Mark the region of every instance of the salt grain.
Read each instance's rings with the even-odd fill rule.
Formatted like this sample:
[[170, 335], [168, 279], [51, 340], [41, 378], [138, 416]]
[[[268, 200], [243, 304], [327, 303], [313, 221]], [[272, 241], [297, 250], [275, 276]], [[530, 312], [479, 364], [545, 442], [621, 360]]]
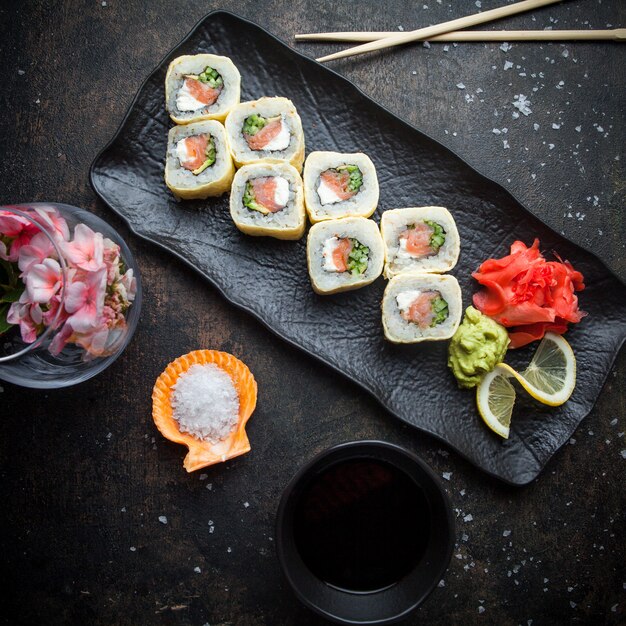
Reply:
[[194, 572], [199, 574], [200, 572], [201, 574], [201, 568], [197, 566], [195, 567], [194, 568]]
[[518, 94], [520, 95], [515, 95], [514, 99], [513, 106], [518, 109], [519, 112], [526, 116], [533, 112], [530, 108], [531, 103], [524, 94]]
[[443, 472], [442, 475], [443, 478], [448, 481], [450, 480], [452, 473], [450, 472]]
[[136, 551], [136, 547], [135, 546], [131, 546], [130, 549], [131, 552], [135, 552]]
[[195, 365], [180, 376], [173, 388], [172, 399], [173, 416], [178, 422], [182, 431], [201, 439], [216, 443], [224, 439], [236, 427], [239, 411], [239, 398], [230, 376], [215, 364]]
[[508, 61], [507, 60], [504, 64], [503, 69], [506, 70], [507, 70], [513, 67], [514, 65], [512, 62]]
[[168, 523], [167, 517], [162, 515], [163, 516], [159, 516], [158, 519], [159, 522], [165, 525]]
[[464, 84], [461, 82], [459, 83], [457, 83], [456, 86], [457, 88], [462, 90], [466, 88]]
[[503, 537], [507, 537], [511, 535], [511, 530], [504, 530], [502, 535]]
[[504, 43], [500, 45], [500, 49], [504, 52], [508, 52], [508, 50], [510, 50], [512, 46], [507, 42], [504, 42]]

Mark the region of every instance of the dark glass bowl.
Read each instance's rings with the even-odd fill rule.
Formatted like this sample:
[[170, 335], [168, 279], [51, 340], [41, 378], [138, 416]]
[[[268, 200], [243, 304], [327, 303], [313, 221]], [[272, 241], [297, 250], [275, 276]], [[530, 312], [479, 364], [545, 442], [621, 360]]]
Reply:
[[[278, 510], [276, 528], [276, 543], [278, 555], [284, 574], [297, 596], [306, 606], [326, 618], [341, 624], [389, 624], [405, 618], [419, 607], [438, 584], [449, 564], [455, 540], [454, 520], [448, 498], [436, 476], [426, 464], [413, 454], [395, 445], [379, 441], [358, 441], [337, 445], [317, 455], [296, 474], [284, 491]], [[315, 477], [339, 462], [361, 459], [385, 462], [404, 472], [420, 487], [428, 503], [430, 518], [430, 533], [424, 554], [409, 573], [393, 585], [379, 591], [365, 593], [341, 590], [322, 581], [312, 573], [302, 559], [297, 547], [294, 532], [294, 518], [297, 506], [303, 492]]]

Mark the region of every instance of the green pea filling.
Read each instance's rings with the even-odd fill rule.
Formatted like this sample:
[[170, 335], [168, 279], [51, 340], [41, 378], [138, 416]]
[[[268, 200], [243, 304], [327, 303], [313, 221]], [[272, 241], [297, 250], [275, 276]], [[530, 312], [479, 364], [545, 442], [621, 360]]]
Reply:
[[247, 181], [244, 193], [242, 200], [244, 206], [250, 210], [259, 212], [263, 214], [268, 214], [269, 212], [267, 208], [257, 202], [253, 186], [250, 181]]
[[350, 237], [350, 241], [352, 245], [352, 249], [348, 256], [347, 269], [352, 275], [362, 275], [366, 270], [368, 265], [369, 247], [362, 244], [356, 239]]
[[220, 74], [213, 68], [207, 66], [202, 73], [197, 76], [198, 80], [206, 84], [215, 89], [221, 89], [224, 84], [223, 80]]
[[347, 186], [347, 190], [353, 193], [357, 193], [361, 187], [363, 183], [363, 176], [361, 171], [359, 167], [355, 165], [343, 165], [336, 168], [336, 171], [340, 172], [347, 171], [349, 174], [349, 180]]
[[431, 304], [432, 310], [434, 317], [430, 325], [432, 328], [443, 322], [447, 319], [449, 314], [448, 305], [447, 301], [445, 300], [439, 295], [432, 300]]
[[216, 152], [215, 143], [213, 137], [209, 136], [206, 150], [205, 151], [206, 160], [204, 162], [200, 167], [192, 171], [193, 175], [198, 175], [216, 162]]
[[439, 249], [445, 242], [446, 234], [442, 226], [436, 222], [429, 220], [425, 220], [425, 223], [433, 229], [433, 232], [430, 238], [430, 245], [434, 252], [437, 253]]
[[246, 118], [243, 125], [242, 130], [243, 134], [246, 135], [253, 136], [268, 124], [280, 118], [282, 116], [278, 116], [267, 118], [257, 114], [253, 114]]

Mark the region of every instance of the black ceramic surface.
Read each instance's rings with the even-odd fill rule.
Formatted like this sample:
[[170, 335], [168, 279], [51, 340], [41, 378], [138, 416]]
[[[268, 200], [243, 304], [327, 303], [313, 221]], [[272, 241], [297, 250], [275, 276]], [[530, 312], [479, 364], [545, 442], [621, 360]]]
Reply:
[[[278, 509], [276, 525], [276, 547], [283, 571], [295, 593], [304, 604], [325, 617], [342, 624], [389, 624], [405, 618], [423, 603], [442, 578], [451, 558], [455, 538], [454, 521], [448, 498], [438, 479], [426, 464], [409, 452], [395, 445], [378, 441], [357, 441], [338, 445], [322, 452], [302, 467], [285, 489]], [[297, 529], [299, 508], [310, 487], [342, 464], [351, 461], [379, 461], [399, 472], [418, 489], [411, 495], [417, 507], [424, 508], [425, 521], [413, 528], [414, 532], [420, 533], [424, 542], [412, 567], [395, 583], [373, 592], [348, 591], [323, 582], [309, 569], [298, 544]], [[367, 498], [367, 480], [362, 469], [360, 473], [340, 477], [341, 485], [333, 484], [320, 501], [324, 515], [335, 507], [339, 509], [350, 508], [357, 500]], [[375, 547], [370, 545], [370, 559], [364, 559], [363, 566], [367, 561], [375, 562]]]
[[[296, 52], [259, 27], [232, 14], [220, 11], [209, 14], [160, 64], [142, 86], [114, 139], [92, 164], [91, 180], [96, 193], [140, 235], [185, 260], [220, 290], [229, 301], [252, 314], [276, 334], [333, 367], [374, 395], [390, 412], [406, 422], [441, 439], [480, 468], [510, 483], [524, 485], [536, 477], [557, 449], [563, 445], [594, 405], [626, 334], [626, 287], [594, 256], [560, 236], [527, 211], [504, 189], [476, 172], [453, 153], [380, 107], [344, 78]], [[307, 274], [305, 238], [296, 243], [244, 236], [230, 221], [227, 194], [217, 200], [176, 202], [162, 181], [167, 131], [171, 124], [164, 107], [164, 79], [168, 63], [178, 55], [208, 52], [230, 56], [242, 74], [242, 101], [268, 95], [291, 97], [302, 118], [308, 154], [311, 150], [365, 151], [376, 164], [380, 185], [380, 204], [374, 220], [386, 209], [425, 205], [445, 205], [456, 219], [462, 242], [461, 256], [453, 273], [459, 280], [466, 306], [477, 287], [470, 274], [485, 258], [505, 255], [512, 241], [520, 239], [529, 244], [539, 236], [543, 251], [555, 250], [585, 274], [587, 288], [580, 296], [581, 307], [590, 314], [566, 335], [578, 358], [578, 384], [572, 397], [563, 407], [549, 408], [523, 401], [515, 408], [510, 439], [503, 441], [484, 426], [476, 411], [473, 392], [459, 390], [446, 366], [447, 342], [398, 347], [384, 342], [380, 318], [380, 302], [385, 283], [382, 278], [364, 289], [333, 296], [318, 296], [311, 290]], [[506, 357], [515, 367], [529, 362], [533, 346]]]

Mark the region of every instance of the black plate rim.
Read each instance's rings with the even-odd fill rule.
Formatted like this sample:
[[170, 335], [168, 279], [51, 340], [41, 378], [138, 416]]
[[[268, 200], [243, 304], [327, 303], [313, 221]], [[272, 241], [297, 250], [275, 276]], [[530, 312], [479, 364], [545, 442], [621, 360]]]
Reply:
[[[441, 436], [409, 422], [401, 417], [372, 391], [331, 363], [285, 336], [273, 328], [253, 310], [236, 302], [219, 287], [211, 276], [198, 268], [176, 251], [135, 229], [128, 219], [107, 201], [105, 197], [98, 189], [95, 170], [101, 157], [117, 140], [141, 93], [154, 74], [159, 71], [172, 52], [190, 39], [204, 22], [215, 16], [224, 15], [232, 17], [258, 29], [304, 61], [322, 67], [357, 91], [360, 97], [364, 98], [411, 130], [420, 134], [444, 149], [450, 152], [466, 166], [511, 197], [521, 208], [536, 219], [549, 230], [585, 252], [601, 264], [608, 273], [626, 286], [625, 282], [592, 251], [560, 234], [552, 227], [531, 211], [510, 192], [499, 183], [491, 179], [461, 157], [451, 148], [417, 128], [367, 95], [353, 82], [338, 72], [295, 50], [275, 35], [256, 23], [231, 11], [218, 9], [208, 13], [198, 20], [185, 37], [169, 50], [142, 82], [126, 111], [117, 129], [110, 140], [97, 154], [89, 167], [89, 181], [97, 197], [122, 220], [133, 234], [166, 251], [177, 258], [209, 282], [212, 286], [229, 304], [250, 315], [281, 340], [310, 356], [349, 380], [372, 397], [397, 420], [424, 433], [452, 449], [468, 463], [490, 476], [511, 486], [520, 487], [527, 485], [536, 480], [546, 466], [567, 441], [553, 451], [545, 465], [527, 480], [515, 482], [478, 465], [460, 450]], [[600, 392], [603, 388], [626, 339], [624, 336], [614, 354], [600, 388]], [[575, 427], [573, 433], [594, 408], [599, 395]]]

